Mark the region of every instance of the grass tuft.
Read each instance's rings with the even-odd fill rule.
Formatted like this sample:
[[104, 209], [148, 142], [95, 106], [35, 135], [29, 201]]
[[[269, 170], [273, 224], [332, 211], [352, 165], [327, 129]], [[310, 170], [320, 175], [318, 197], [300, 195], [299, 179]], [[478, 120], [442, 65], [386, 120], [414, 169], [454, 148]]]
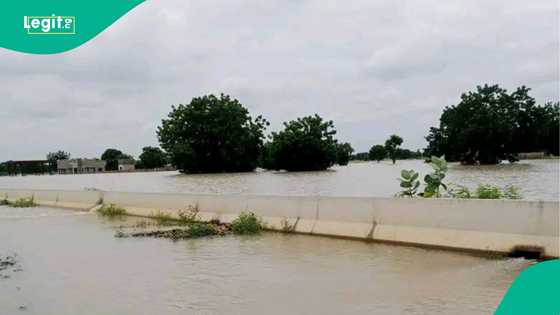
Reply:
[[214, 225], [206, 223], [191, 223], [188, 230], [190, 234], [191, 237], [195, 238], [207, 236], [214, 235], [218, 234], [218, 230]]
[[177, 224], [177, 220], [173, 218], [170, 214], [162, 211], [157, 211], [156, 213], [152, 214], [152, 217], [156, 220], [158, 225], [175, 225]]
[[232, 229], [235, 234], [247, 235], [250, 234], [256, 234], [260, 233], [264, 226], [262, 222], [254, 213], [250, 212], [242, 212], [232, 223]]
[[6, 200], [5, 199], [6, 205], [8, 205], [15, 208], [24, 208], [35, 207], [38, 205], [34, 202], [34, 198], [32, 197], [28, 198], [20, 198], [13, 202], [8, 202], [10, 201]]
[[110, 217], [121, 216], [126, 215], [126, 210], [117, 206], [113, 204], [109, 204], [111, 205], [104, 205], [96, 211], [100, 214], [100, 215]]

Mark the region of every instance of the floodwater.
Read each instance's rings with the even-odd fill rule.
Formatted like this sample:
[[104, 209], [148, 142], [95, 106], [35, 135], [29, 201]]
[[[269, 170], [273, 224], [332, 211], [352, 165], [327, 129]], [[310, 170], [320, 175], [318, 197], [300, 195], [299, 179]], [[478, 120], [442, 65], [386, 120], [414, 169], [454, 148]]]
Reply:
[[460, 253], [310, 236], [268, 233], [250, 237], [226, 236], [174, 242], [166, 239], [138, 238], [115, 238], [114, 233], [123, 225], [133, 225], [135, 218], [109, 221], [91, 213], [42, 208], [20, 209], [0, 207], [0, 256], [16, 253], [18, 269], [0, 271], [0, 314], [51, 314], [64, 315], [89, 314], [382, 314], [492, 314], [516, 275], [531, 262], [523, 259], [491, 259]]
[[[414, 169], [421, 173], [421, 177], [431, 171], [430, 166], [418, 160], [399, 161], [394, 165], [387, 161], [379, 163], [374, 162], [352, 163], [345, 167], [336, 166], [329, 170], [320, 172], [301, 172], [293, 173], [269, 171], [260, 171], [248, 173], [186, 175], [175, 172], [70, 175], [10, 177], [0, 177], [0, 188], [23, 188], [81, 190], [87, 188], [117, 191], [238, 194], [295, 195], [352, 196], [366, 196], [389, 197], [395, 195], [400, 189], [398, 179], [401, 169]], [[513, 185], [520, 189], [524, 199], [535, 200], [559, 200], [560, 160], [525, 160], [518, 163], [489, 166], [464, 166], [451, 162], [446, 182], [463, 185], [473, 189], [480, 184], [491, 184], [500, 186]]]

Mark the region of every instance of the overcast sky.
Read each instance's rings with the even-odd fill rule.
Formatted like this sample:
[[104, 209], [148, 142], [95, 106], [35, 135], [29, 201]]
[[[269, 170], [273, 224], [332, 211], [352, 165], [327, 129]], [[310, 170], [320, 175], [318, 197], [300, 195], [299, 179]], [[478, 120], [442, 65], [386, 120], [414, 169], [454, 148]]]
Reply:
[[539, 103], [559, 99], [559, 10], [557, 1], [460, 1], [284, 0], [224, 1], [150, 0], [133, 10], [91, 41], [70, 52], [51, 56], [28, 55], [0, 49], [0, 160], [44, 158], [46, 152], [60, 149], [68, 151], [75, 157], [99, 157], [105, 148], [114, 147], [137, 156], [145, 145], [157, 145], [156, 128], [173, 104], [186, 103], [193, 97], [209, 93], [226, 93], [238, 98], [254, 115], [263, 114], [271, 123], [271, 130], [278, 129], [283, 121], [316, 113], [335, 122], [339, 140], [351, 142], [358, 151], [365, 151], [394, 132], [404, 137], [404, 147], [415, 149], [425, 147], [424, 137], [429, 127], [437, 124], [443, 107], [458, 102], [460, 94], [484, 83], [497, 83], [510, 90], [520, 85], [528, 86]]

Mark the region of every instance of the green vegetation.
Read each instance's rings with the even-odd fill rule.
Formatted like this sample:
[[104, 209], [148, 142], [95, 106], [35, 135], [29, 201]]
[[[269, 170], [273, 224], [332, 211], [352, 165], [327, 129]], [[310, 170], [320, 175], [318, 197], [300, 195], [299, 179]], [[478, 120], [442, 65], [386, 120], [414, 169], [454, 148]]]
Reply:
[[476, 198], [481, 199], [521, 199], [521, 195], [519, 191], [516, 187], [512, 186], [507, 186], [502, 189], [498, 187], [490, 185], [479, 185], [476, 190]]
[[447, 185], [443, 181], [447, 172], [447, 163], [444, 157], [439, 157], [431, 156], [430, 163], [434, 171], [424, 177], [424, 183], [425, 185], [423, 193], [417, 193], [420, 184], [417, 179], [419, 175], [413, 170], [401, 170], [400, 187], [404, 189], [396, 195], [400, 197], [409, 197], [420, 196], [426, 198], [442, 198], [440, 197], [463, 199], [521, 199], [522, 197], [519, 191], [516, 187], [510, 185], [501, 189], [498, 187], [490, 185], [479, 185], [474, 194], [466, 186], [451, 184], [449, 190]]
[[195, 222], [189, 224], [189, 228], [188, 229], [190, 236], [191, 237], [195, 238], [213, 235], [217, 235], [219, 231], [218, 230], [213, 224], [207, 223]]
[[104, 205], [97, 209], [97, 213], [103, 216], [110, 217], [114, 217], [126, 215], [126, 210], [117, 206], [113, 204], [109, 204], [111, 205]]
[[265, 146], [265, 151], [263, 154], [263, 167], [269, 169], [293, 171], [311, 171], [324, 170], [330, 167], [336, 162], [337, 156], [337, 142], [334, 138], [335, 133], [333, 121], [325, 121], [317, 115], [300, 118], [283, 124], [285, 129], [277, 133], [272, 132], [272, 141]]
[[107, 161], [106, 162], [106, 170], [109, 171], [113, 171], [118, 170], [118, 160], [122, 159], [127, 160], [133, 160], [133, 156], [126, 154], [121, 151], [117, 149], [111, 148], [105, 150], [103, 154], [101, 156], [101, 160]]
[[497, 187], [490, 185], [479, 185], [476, 190], [476, 197], [479, 199], [501, 199], [503, 195], [502, 194], [501, 190]]
[[401, 170], [400, 187], [404, 189], [397, 195], [403, 197], [414, 197], [417, 193], [420, 183], [418, 180], [419, 174], [413, 170]]
[[172, 110], [169, 114], [167, 119], [163, 119], [161, 124], [158, 128], [157, 135], [163, 149], [169, 154], [172, 164], [184, 173], [212, 173], [253, 171], [256, 167], [260, 152], [262, 148], [265, 128], [269, 123], [260, 116], [254, 119], [249, 114], [248, 110], [237, 100], [223, 94], [219, 97], [209, 95], [195, 98], [187, 105], [172, 106]]
[[30, 160], [28, 161], [7, 161], [0, 164], [0, 175], [15, 175], [19, 174], [23, 175], [40, 174], [45, 174], [50, 172], [50, 168], [48, 160]]
[[427, 154], [440, 156], [444, 155], [452, 161], [459, 161], [464, 164], [498, 164], [502, 159], [516, 160], [516, 154], [522, 152], [537, 152], [542, 151], [555, 155], [559, 154], [560, 103], [547, 103], [541, 106], [536, 105], [535, 99], [527, 93], [531, 90], [523, 86], [519, 87], [515, 92], [510, 93], [496, 85], [477, 86], [476, 91], [462, 94], [460, 103], [445, 108], [440, 118], [440, 127], [431, 127], [426, 138], [429, 144], [426, 150]]
[[46, 155], [46, 159], [48, 160], [51, 174], [53, 172], [57, 172], [57, 161], [60, 160], [65, 160], [70, 159], [70, 153], [60, 150], [55, 152], [50, 152]]
[[447, 190], [447, 186], [443, 183], [443, 179], [445, 178], [447, 170], [447, 163], [444, 157], [439, 158], [432, 155], [430, 164], [434, 171], [424, 177], [425, 187], [423, 197], [429, 198], [431, 197], [435, 197], [437, 198], [442, 196], [442, 191]]
[[147, 146], [142, 149], [142, 153], [140, 154], [138, 163], [137, 163], [136, 167], [142, 169], [151, 169], [164, 167], [167, 163], [167, 156], [160, 148], [156, 147]]
[[36, 207], [37, 205], [34, 201], [34, 197], [29, 197], [31, 198], [20, 198], [13, 202], [11, 202], [6, 199], [2, 200], [0, 203], [0, 205], [5, 205], [16, 208], [23, 208]]
[[386, 152], [385, 146], [381, 145], [375, 145], [371, 147], [368, 157], [369, 157], [369, 160], [380, 162], [381, 160], [385, 159], [387, 155], [387, 150]]
[[231, 224], [232, 229], [235, 234], [255, 234], [259, 233], [264, 227], [262, 222], [254, 213], [250, 212], [242, 212]]
[[171, 214], [163, 211], [159, 211], [152, 213], [151, 217], [157, 221], [157, 225], [167, 226], [182, 225], [191, 225], [195, 223], [199, 222], [198, 217], [198, 206], [189, 206], [187, 210], [178, 210], [178, 218], [174, 218]]
[[336, 156], [337, 164], [343, 166], [348, 164], [351, 156], [354, 151], [350, 143], [338, 143], [336, 146]]
[[465, 199], [474, 198], [468, 187], [460, 185], [452, 184], [450, 186], [451, 189], [448, 190], [449, 196], [453, 198], [461, 199]]
[[198, 215], [199, 211], [198, 206], [189, 206], [187, 210], [186, 211], [182, 210], [181, 209], [178, 213], [179, 219], [178, 221], [182, 224], [188, 225], [199, 221]]
[[6, 199], [8, 198], [3, 198], [5, 199], [0, 199], [0, 206], [5, 206], [10, 205], [10, 202]]
[[161, 211], [158, 211], [154, 213], [150, 216], [152, 217], [157, 221], [158, 225], [176, 225], [178, 222], [178, 220], [173, 218], [169, 213]]
[[397, 158], [397, 154], [399, 146], [403, 143], [403, 139], [400, 136], [396, 135], [391, 135], [389, 139], [386, 140], [385, 145], [385, 149], [387, 153], [387, 154], [394, 164], [395, 164]]
[[389, 139], [386, 140], [385, 145], [378, 144], [371, 147], [368, 153], [360, 153], [354, 156], [354, 159], [361, 160], [370, 160], [379, 162], [387, 157], [391, 158], [393, 164], [397, 161], [395, 160], [413, 159], [421, 158], [423, 155], [419, 150], [413, 151], [406, 149], [400, 148], [400, 146], [403, 142], [403, 140], [400, 136], [396, 135], [391, 135]]

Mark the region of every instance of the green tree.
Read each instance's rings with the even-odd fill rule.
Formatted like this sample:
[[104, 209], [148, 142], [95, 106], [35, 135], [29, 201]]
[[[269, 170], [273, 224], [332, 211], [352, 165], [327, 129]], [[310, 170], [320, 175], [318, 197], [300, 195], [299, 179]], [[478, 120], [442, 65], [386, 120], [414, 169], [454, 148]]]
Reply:
[[477, 86], [476, 90], [461, 95], [461, 101], [456, 105], [445, 107], [440, 119], [440, 127], [431, 127], [427, 137], [428, 145], [425, 152], [429, 155], [444, 155], [451, 161], [459, 161], [464, 164], [498, 164], [504, 159], [515, 160], [515, 154], [523, 152], [545, 151], [552, 154], [558, 154], [558, 118], [560, 114], [558, 103], [548, 103], [542, 106], [536, 105], [535, 100], [529, 94], [530, 89], [523, 86], [510, 93], [496, 85]]
[[57, 161], [60, 160], [65, 160], [70, 159], [71, 156], [70, 153], [61, 150], [54, 152], [49, 152], [46, 156], [47, 161], [48, 159], [50, 171], [53, 172], [57, 171]]
[[309, 171], [324, 170], [330, 167], [336, 162], [337, 154], [337, 142], [334, 138], [335, 132], [333, 121], [325, 121], [317, 114], [313, 116], [307, 116], [290, 122], [284, 123], [284, 130], [277, 133], [272, 133], [272, 141], [268, 147], [270, 159], [270, 167], [277, 170], [282, 169], [289, 171]]
[[161, 168], [167, 164], [167, 159], [166, 155], [160, 148], [156, 147], [147, 146], [142, 149], [142, 152], [139, 157], [139, 164], [140, 168], [152, 169], [155, 168]]
[[403, 143], [403, 139], [400, 136], [396, 135], [391, 135], [389, 139], [386, 140], [385, 145], [385, 149], [390, 159], [392, 160], [393, 164], [395, 164], [397, 157], [399, 146]]
[[350, 143], [338, 143], [337, 146], [337, 164], [342, 165], [344, 165], [343, 166], [348, 164], [351, 156], [354, 151]]
[[351, 160], [360, 160], [365, 161], [369, 160], [369, 152], [361, 152], [354, 154], [351, 156]]
[[387, 155], [387, 152], [384, 146], [382, 145], [376, 145], [372, 146], [369, 152], [369, 159], [373, 161], [373, 160], [379, 162], [384, 159]]
[[210, 95], [194, 98], [187, 105], [172, 106], [172, 110], [159, 127], [157, 133], [161, 146], [169, 155], [173, 165], [183, 172], [190, 173], [208, 173], [253, 171], [256, 167], [263, 144], [264, 132], [268, 122], [260, 116], [253, 119], [246, 108], [237, 100], [223, 94], [219, 97]]
[[107, 148], [101, 156], [101, 160], [107, 161], [106, 162], [106, 170], [111, 171], [118, 170], [118, 160], [121, 159], [127, 159], [131, 160], [133, 159], [131, 155], [126, 154], [121, 151], [117, 149], [111, 148]]

